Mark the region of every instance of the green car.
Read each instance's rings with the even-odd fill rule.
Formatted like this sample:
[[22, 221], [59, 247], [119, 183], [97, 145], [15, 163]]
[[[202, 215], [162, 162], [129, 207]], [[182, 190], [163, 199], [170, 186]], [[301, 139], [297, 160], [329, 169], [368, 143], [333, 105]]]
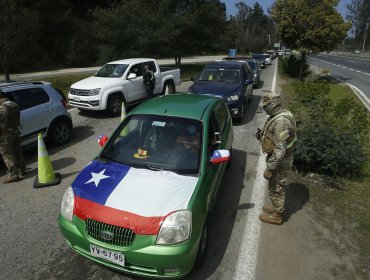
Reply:
[[100, 135], [99, 142], [103, 147], [98, 156], [83, 169], [67, 189], [63, 197], [59, 222], [61, 231], [67, 243], [80, 254], [98, 263], [119, 271], [140, 276], [156, 278], [181, 278], [191, 271], [194, 266], [200, 266], [206, 257], [208, 240], [207, 221], [217, 196], [226, 167], [230, 164], [233, 138], [232, 120], [226, 103], [221, 98], [184, 94], [171, 94], [152, 99], [135, 108], [118, 127], [110, 137]]

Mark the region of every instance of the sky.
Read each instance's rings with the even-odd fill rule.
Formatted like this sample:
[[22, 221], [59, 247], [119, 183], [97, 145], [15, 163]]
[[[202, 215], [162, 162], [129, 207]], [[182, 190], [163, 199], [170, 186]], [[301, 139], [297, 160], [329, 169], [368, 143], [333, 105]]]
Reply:
[[[247, 5], [253, 7], [253, 6], [255, 2], [259, 2], [262, 7], [266, 15], [267, 13], [267, 9], [276, 1], [272, 0], [220, 0], [226, 4], [227, 14], [228, 15], [235, 15], [237, 11], [236, 7], [235, 9], [235, 4], [239, 2], [243, 2]], [[338, 11], [341, 13], [344, 18], [347, 13], [346, 4], [348, 4], [352, 2], [351, 0], [340, 0], [340, 1], [337, 7]]]

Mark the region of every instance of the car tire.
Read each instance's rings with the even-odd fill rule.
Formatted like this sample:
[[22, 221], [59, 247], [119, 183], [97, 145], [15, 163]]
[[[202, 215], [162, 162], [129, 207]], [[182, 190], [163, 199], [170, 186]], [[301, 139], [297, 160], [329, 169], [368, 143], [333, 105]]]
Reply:
[[121, 114], [121, 110], [122, 102], [124, 102], [123, 98], [118, 94], [113, 94], [108, 97], [107, 106], [106, 112], [107, 111], [109, 115], [114, 116], [118, 116]]
[[203, 228], [202, 235], [201, 237], [199, 246], [196, 260], [195, 264], [195, 268], [198, 269], [201, 267], [205, 260], [207, 256], [208, 248], [208, 225], [207, 221], [206, 221]]
[[48, 140], [55, 145], [61, 145], [67, 143], [70, 137], [71, 131], [71, 127], [70, 123], [66, 120], [59, 120], [52, 124], [48, 131]]
[[167, 82], [166, 82], [164, 86], [162, 91], [162, 95], [165, 95], [166, 89], [167, 87], [169, 92], [168, 94], [172, 94], [176, 92], [176, 88], [174, 83], [171, 81]]
[[241, 113], [239, 117], [238, 116], [238, 121], [241, 122], [243, 121], [245, 112], [245, 105], [246, 105], [244, 101], [242, 108], [241, 106]]

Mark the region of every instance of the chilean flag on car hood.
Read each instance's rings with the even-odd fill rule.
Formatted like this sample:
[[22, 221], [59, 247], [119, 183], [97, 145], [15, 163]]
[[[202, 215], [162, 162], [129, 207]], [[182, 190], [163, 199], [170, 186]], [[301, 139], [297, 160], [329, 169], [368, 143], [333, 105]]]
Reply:
[[167, 171], [155, 171], [144, 169], [139, 169], [112, 162], [104, 162], [95, 160], [82, 170], [72, 184], [72, 188], [75, 196], [74, 214], [82, 220], [91, 219], [109, 224], [132, 229], [137, 234], [157, 234], [161, 224], [166, 217], [171, 213], [178, 210], [186, 209], [190, 200], [198, 180], [197, 177], [179, 175], [175, 173]]

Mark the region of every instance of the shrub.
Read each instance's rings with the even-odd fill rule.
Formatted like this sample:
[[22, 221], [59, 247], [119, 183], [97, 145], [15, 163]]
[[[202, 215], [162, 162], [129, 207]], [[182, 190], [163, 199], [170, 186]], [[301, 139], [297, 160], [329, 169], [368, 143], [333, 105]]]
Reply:
[[298, 139], [295, 154], [295, 164], [298, 170], [309, 172], [316, 172], [327, 175], [336, 176], [344, 176], [360, 174], [366, 157], [362, 141], [367, 141], [368, 123], [367, 110], [349, 98], [345, 98], [334, 103], [328, 98], [329, 88], [326, 83], [309, 83], [299, 82], [294, 84], [297, 95], [297, 104], [295, 111], [297, 122], [297, 135]]
[[[299, 74], [300, 70], [301, 59], [298, 59], [295, 55], [291, 55], [287, 57], [281, 59], [283, 72], [287, 75], [292, 78], [299, 78]], [[303, 73], [302, 78], [307, 77], [307, 76], [309, 73], [308, 69], [309, 69], [308, 65], [306, 62], [303, 69]]]

